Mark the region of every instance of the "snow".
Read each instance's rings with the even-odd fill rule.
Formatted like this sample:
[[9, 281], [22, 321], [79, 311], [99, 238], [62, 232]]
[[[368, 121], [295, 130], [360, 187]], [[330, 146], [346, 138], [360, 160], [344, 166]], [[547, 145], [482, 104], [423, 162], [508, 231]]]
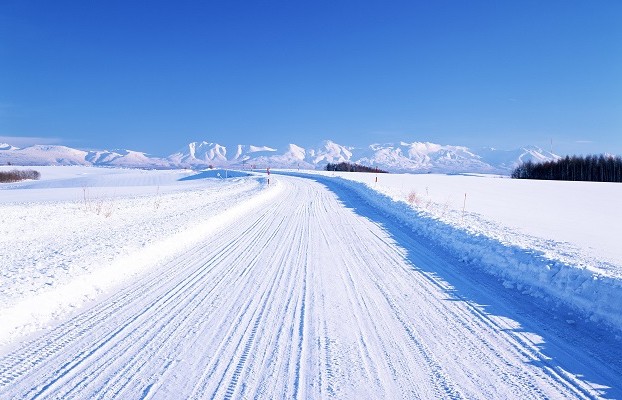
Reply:
[[[587, 201], [619, 194], [617, 187], [563, 186], [553, 189], [540, 183], [477, 175], [379, 175], [350, 173], [340, 180], [331, 173], [297, 176], [259, 174], [218, 170], [149, 171], [74, 166], [39, 168], [42, 180], [0, 185], [0, 388], [0, 398], [614, 398], [622, 396], [622, 345], [620, 329], [619, 255], [614, 249], [606, 260], [598, 256], [606, 246], [593, 250], [594, 237], [568, 232], [562, 244], [557, 237], [552, 207], [561, 210], [584, 203], [554, 203], [570, 194]], [[510, 219], [524, 199], [540, 205], [520, 218]], [[578, 214], [561, 229], [574, 229], [596, 215]], [[610, 212], [609, 225], [618, 225], [619, 211]], [[468, 199], [463, 217], [464, 192]]]
[[504, 280], [506, 287], [516, 287], [522, 292], [571, 305], [584, 314], [584, 318], [608, 323], [622, 330], [622, 248], [618, 245], [622, 234], [622, 210], [613, 199], [622, 198], [622, 185], [612, 183], [515, 180], [496, 175], [378, 174], [327, 172], [316, 172], [312, 174], [345, 179], [363, 184], [348, 186], [398, 219], [411, 224], [416, 231], [440, 244], [468, 264], [481, 268]]
[[491, 148], [481, 148], [478, 152], [484, 162], [496, 166], [500, 168], [509, 170], [513, 169], [522, 163], [530, 161], [535, 162], [545, 162], [559, 159], [559, 156], [551, 152], [546, 151], [534, 146], [527, 146], [522, 148], [513, 150], [502, 150]]
[[351, 162], [373, 166], [389, 171], [454, 173], [465, 172], [492, 172], [508, 174], [520, 163], [527, 160], [540, 161], [554, 160], [560, 157], [536, 147], [530, 146], [510, 151], [491, 149], [482, 149], [479, 155], [464, 146], [443, 145], [427, 142], [373, 144], [360, 148], [342, 145], [326, 139], [315, 147], [305, 148], [292, 144], [280, 150], [266, 146], [244, 145], [240, 144], [229, 152], [226, 146], [206, 141], [189, 143], [185, 148], [165, 158], [153, 157], [141, 152], [129, 150], [91, 150], [87, 152], [62, 146], [33, 146], [21, 149], [6, 145], [0, 148], [0, 166], [9, 163], [17, 165], [88, 165], [145, 168], [204, 168], [209, 166], [228, 167], [244, 167], [248, 165], [259, 165], [263, 168], [294, 168], [313, 169], [322, 168], [328, 163]]
[[225, 163], [227, 159], [226, 155], [227, 151], [226, 147], [216, 143], [202, 141], [204, 142], [193, 142], [187, 145], [187, 150], [173, 154], [167, 159], [176, 165], [204, 165], [216, 163], [217, 164]]
[[368, 150], [357, 150], [352, 158], [355, 163], [364, 165], [377, 166], [382, 169], [394, 172], [401, 171], [423, 171], [448, 172], [471, 171], [487, 172], [494, 171], [495, 167], [482, 162], [480, 157], [463, 146], [453, 146], [424, 142], [415, 142], [411, 143], [401, 142], [397, 144], [376, 144], [370, 145]]
[[168, 163], [162, 161], [155, 158], [149, 157], [146, 153], [121, 149], [120, 150], [108, 151], [90, 151], [84, 159], [95, 165], [100, 165], [120, 167], [130, 167], [141, 166], [144, 168], [168, 167]]
[[238, 145], [237, 150], [234, 157], [228, 161], [235, 162], [245, 162], [253, 157], [258, 156], [253, 153], [264, 153], [268, 152], [268, 153], [277, 151], [276, 149], [265, 146], [243, 145]]
[[[340, 177], [365, 183], [376, 190], [396, 200], [408, 202], [408, 196], [414, 192], [417, 196], [415, 209], [454, 226], [462, 226], [479, 233], [499, 238], [503, 235], [514, 235], [507, 240], [514, 242], [524, 236], [532, 236], [536, 241], [551, 243], [545, 247], [551, 256], [568, 261], [564, 253], [573, 252], [572, 258], [580, 257], [583, 265], [600, 273], [622, 278], [622, 249], [618, 245], [622, 232], [622, 210], [613, 199], [622, 198], [622, 185], [612, 183], [515, 180], [495, 175], [395, 174], [380, 174], [376, 184], [374, 175], [359, 173], [335, 173]], [[461, 217], [466, 193], [465, 218]]]
[[338, 144], [329, 140], [327, 140], [322, 142], [319, 148], [315, 149], [309, 154], [312, 158], [310, 162], [315, 165], [324, 163], [337, 163], [349, 161], [353, 155], [350, 148]]
[[275, 149], [270, 147], [264, 146], [259, 146], [249, 145], [248, 147], [248, 151], [249, 153], [260, 152], [268, 151], [269, 152], [273, 152], [278, 151]]
[[[235, 206], [257, 196], [263, 185], [256, 179], [245, 179], [249, 174], [230, 171], [226, 181], [224, 170], [198, 172], [188, 171], [154, 171], [109, 169], [89, 167], [36, 167], [42, 176], [42, 180], [0, 185], [0, 248], [5, 249], [0, 256], [0, 317], [3, 322], [0, 328], [0, 344], [14, 337], [41, 328], [54, 316], [80, 306], [118, 283], [132, 278], [144, 270], [189, 246], [216, 228], [215, 220], [236, 217]], [[0, 167], [2, 171], [16, 167]]]
[[15, 165], [31, 164], [36, 165], [87, 165], [88, 163], [85, 159], [88, 152], [64, 146], [46, 145], [35, 145], [22, 149], [8, 149], [6, 152], [11, 163]]
[[294, 144], [288, 144], [288, 149], [285, 156], [289, 156], [292, 160], [300, 161], [304, 160], [305, 156], [305, 149], [301, 147]]
[[18, 148], [6, 143], [0, 143], [0, 150], [6, 150], [8, 151], [17, 150], [20, 148]]
[[305, 160], [305, 149], [294, 144], [289, 144], [286, 151], [282, 154], [278, 155], [259, 155], [249, 160], [249, 163], [260, 168], [266, 168], [274, 165], [281, 166], [286, 166], [289, 168], [314, 168], [314, 166]]

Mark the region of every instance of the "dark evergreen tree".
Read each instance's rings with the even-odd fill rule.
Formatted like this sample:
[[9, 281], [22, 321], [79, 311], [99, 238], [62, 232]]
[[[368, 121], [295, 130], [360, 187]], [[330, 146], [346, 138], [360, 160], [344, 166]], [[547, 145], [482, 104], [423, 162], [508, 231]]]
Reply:
[[567, 156], [554, 161], [549, 161], [541, 163], [534, 163], [529, 161], [515, 168], [511, 174], [512, 178], [522, 179], [557, 180], [580, 181], [617, 182], [622, 182], [622, 157], [618, 156], [603, 155], [573, 156]]
[[356, 164], [352, 163], [343, 162], [335, 164], [329, 163], [327, 164], [325, 170], [330, 171], [358, 172], [381, 173], [387, 173], [387, 171], [381, 170], [376, 167], [369, 167]]

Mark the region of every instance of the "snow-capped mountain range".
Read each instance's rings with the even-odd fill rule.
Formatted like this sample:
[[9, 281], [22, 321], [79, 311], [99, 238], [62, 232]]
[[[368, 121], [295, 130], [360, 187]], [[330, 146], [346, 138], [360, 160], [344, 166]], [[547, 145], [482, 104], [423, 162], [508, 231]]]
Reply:
[[554, 160], [560, 157], [532, 145], [511, 151], [486, 148], [475, 151], [463, 146], [442, 145], [428, 142], [373, 144], [363, 148], [341, 145], [327, 139], [314, 148], [305, 148], [292, 144], [281, 150], [265, 146], [237, 145], [233, 151], [219, 144], [204, 141], [191, 143], [183, 150], [166, 157], [152, 157], [143, 152], [128, 150], [111, 150], [85, 151], [57, 145], [38, 145], [22, 148], [0, 143], [0, 165], [84, 165], [144, 168], [192, 168], [221, 167], [244, 168], [257, 167], [316, 169], [322, 169], [329, 163], [350, 162], [375, 167], [393, 172], [482, 173], [497, 173], [506, 174], [522, 162]]

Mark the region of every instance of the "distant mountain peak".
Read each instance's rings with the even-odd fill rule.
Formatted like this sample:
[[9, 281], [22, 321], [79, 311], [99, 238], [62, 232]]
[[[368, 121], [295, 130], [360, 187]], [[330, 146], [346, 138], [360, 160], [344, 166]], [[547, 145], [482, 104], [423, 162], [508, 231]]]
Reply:
[[278, 150], [267, 146], [259, 146], [249, 145], [248, 148], [248, 152], [251, 153], [267, 151], [271, 152], [275, 152]]
[[7, 143], [0, 143], [0, 150], [6, 150], [10, 151], [11, 150], [17, 150], [20, 148], [11, 145]]
[[206, 141], [190, 142], [184, 149], [165, 158], [151, 157], [140, 151], [118, 149], [114, 150], [98, 150], [84, 151], [56, 145], [38, 145], [20, 149], [4, 143], [0, 145], [0, 164], [31, 165], [95, 165], [160, 168], [205, 168], [209, 166], [241, 168], [251, 165], [261, 168], [269, 167], [278, 168], [305, 168], [309, 169], [322, 168], [328, 163], [351, 162], [376, 167], [395, 172], [428, 172], [451, 173], [467, 172], [508, 173], [520, 163], [528, 161], [544, 161], [556, 159], [560, 157], [535, 146], [525, 146], [521, 148], [507, 151], [490, 148], [484, 148], [476, 152], [464, 146], [443, 145], [424, 141], [388, 143], [375, 143], [362, 148], [342, 145], [330, 140], [323, 140], [317, 147], [305, 148], [292, 143], [281, 150], [266, 146], [248, 145], [237, 145], [231, 153], [226, 147], [217, 143]]

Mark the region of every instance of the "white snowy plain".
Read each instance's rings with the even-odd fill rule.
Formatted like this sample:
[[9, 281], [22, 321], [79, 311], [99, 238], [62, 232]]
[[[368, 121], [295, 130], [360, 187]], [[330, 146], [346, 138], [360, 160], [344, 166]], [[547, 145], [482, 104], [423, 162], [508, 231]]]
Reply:
[[0, 186], [0, 398], [593, 398], [622, 396], [621, 291], [622, 256], [617, 246], [622, 218], [615, 205], [622, 192], [618, 185], [539, 183], [483, 176], [383, 175], [349, 174], [338, 180], [333, 173], [317, 173], [307, 178], [277, 175], [266, 176], [185, 171], [150, 171], [77, 167], [37, 167], [43, 179]]

